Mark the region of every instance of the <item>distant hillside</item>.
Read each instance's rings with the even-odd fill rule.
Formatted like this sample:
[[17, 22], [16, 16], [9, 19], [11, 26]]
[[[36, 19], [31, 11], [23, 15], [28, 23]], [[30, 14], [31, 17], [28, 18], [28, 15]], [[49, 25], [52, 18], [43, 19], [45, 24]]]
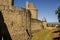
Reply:
[[59, 22], [47, 22], [47, 24], [60, 24]]

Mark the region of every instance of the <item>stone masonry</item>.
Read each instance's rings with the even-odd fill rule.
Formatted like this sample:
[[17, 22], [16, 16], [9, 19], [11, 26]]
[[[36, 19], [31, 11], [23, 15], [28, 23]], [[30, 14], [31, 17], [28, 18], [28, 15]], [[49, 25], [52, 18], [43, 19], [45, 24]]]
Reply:
[[[12, 2], [13, 0], [0, 0], [0, 11], [2, 14], [4, 19], [4, 22], [5, 23], [8, 30], [8, 32], [7, 32], [3, 30], [4, 32], [2, 36], [3, 40], [31, 40], [31, 17], [30, 17], [31, 15], [29, 10], [26, 10], [25, 8], [21, 8], [18, 10], [18, 8], [12, 5]], [[4, 36], [3, 35], [7, 35], [7, 36], [5, 36], [5, 37], [8, 37], [4, 39]], [[10, 35], [11, 38], [9, 39], [8, 36]], [[7, 33], [9, 32], [9, 35], [7, 35]], [[5, 26], [3, 26], [3, 29]], [[4, 34], [5, 32], [6, 34]], [[6, 30], [6, 29], [5, 29]], [[1, 35], [1, 34], [0, 34]]]

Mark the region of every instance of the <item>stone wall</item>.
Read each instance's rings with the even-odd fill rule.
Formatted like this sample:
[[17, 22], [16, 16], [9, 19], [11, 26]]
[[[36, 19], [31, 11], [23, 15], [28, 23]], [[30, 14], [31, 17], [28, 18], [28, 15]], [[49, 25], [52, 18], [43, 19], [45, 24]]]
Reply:
[[32, 32], [37, 30], [41, 30], [42, 28], [42, 24], [40, 20], [35, 19], [31, 19], [31, 28]]
[[10, 7], [3, 5], [5, 6], [0, 6], [1, 10], [0, 11], [1, 11], [4, 18], [4, 21], [6, 25], [10, 35], [11, 35], [11, 39], [14, 40], [30, 40], [31, 38], [31, 22], [30, 24], [31, 20], [31, 16], [30, 18], [31, 15], [28, 10], [27, 10], [23, 8], [22, 7], [19, 11], [18, 8], [11, 6], [11, 8], [8, 8]]
[[0, 5], [5, 5], [10, 6], [14, 4], [14, 0], [0, 0]]

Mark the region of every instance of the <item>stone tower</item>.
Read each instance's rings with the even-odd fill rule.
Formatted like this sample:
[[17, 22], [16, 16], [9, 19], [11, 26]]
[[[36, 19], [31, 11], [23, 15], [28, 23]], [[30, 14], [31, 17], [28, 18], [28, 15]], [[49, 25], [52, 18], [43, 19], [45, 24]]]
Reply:
[[46, 29], [47, 25], [46, 18], [44, 16], [42, 19], [43, 28]]
[[38, 19], [38, 11], [35, 7], [33, 3], [29, 3], [27, 0], [26, 5], [26, 9], [30, 10], [31, 14], [31, 18], [36, 19]]

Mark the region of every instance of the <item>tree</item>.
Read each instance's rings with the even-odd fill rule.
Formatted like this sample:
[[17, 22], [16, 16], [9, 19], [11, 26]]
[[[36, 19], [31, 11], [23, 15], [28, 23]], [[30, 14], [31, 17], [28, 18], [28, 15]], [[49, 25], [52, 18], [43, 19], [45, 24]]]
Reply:
[[56, 13], [58, 17], [58, 21], [60, 22], [60, 5], [57, 10], [54, 12]]
[[[57, 10], [55, 12], [57, 15], [59, 23], [60, 23], [60, 5]], [[59, 24], [57, 28], [60, 30], [60, 26]]]

